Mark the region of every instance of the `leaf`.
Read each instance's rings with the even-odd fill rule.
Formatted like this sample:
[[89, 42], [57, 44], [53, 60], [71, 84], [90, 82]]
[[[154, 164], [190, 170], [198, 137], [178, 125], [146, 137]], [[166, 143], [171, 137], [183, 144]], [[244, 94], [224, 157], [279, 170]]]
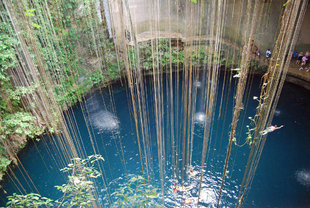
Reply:
[[41, 26], [35, 23], [32, 23], [32, 26], [38, 29], [42, 28], [41, 27]]
[[283, 7], [287, 6], [290, 2], [290, 0], [287, 1], [287, 2], [283, 4]]
[[30, 17], [34, 16], [34, 13], [35, 9], [29, 9], [27, 10], [26, 10], [25, 14], [26, 16], [30, 16]]
[[152, 194], [154, 193], [146, 195], [150, 198], [158, 198], [157, 194]]
[[197, 0], [190, 0], [191, 2], [197, 4]]

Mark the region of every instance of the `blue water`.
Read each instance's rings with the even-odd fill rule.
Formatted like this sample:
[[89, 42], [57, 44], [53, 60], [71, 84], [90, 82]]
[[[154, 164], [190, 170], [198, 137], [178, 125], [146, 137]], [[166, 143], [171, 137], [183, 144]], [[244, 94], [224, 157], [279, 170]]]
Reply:
[[[284, 128], [269, 134], [264, 149], [251, 189], [243, 207], [310, 207], [310, 141], [309, 137], [310, 99], [309, 92], [295, 85], [285, 83], [274, 118], [273, 124], [284, 125]], [[95, 91], [86, 97], [85, 101], [67, 111], [68, 121], [75, 124], [75, 128], [71, 129], [72, 133], [76, 133], [82, 140], [83, 146], [81, 150], [86, 155], [94, 154], [93, 145], [97, 153], [102, 154], [105, 159], [103, 166], [105, 181], [111, 194], [122, 184], [126, 183], [126, 175], [121, 152], [123, 150], [128, 175], [142, 175], [137, 143], [134, 119], [132, 115], [131, 100], [126, 84], [118, 82], [111, 85], [110, 89], [107, 88]], [[58, 170], [66, 165], [63, 161], [63, 155], [49, 136], [43, 136], [39, 142], [33, 142], [18, 155], [23, 165], [14, 169], [14, 174], [10, 172], [3, 183], [0, 205], [5, 205], [6, 197], [13, 193], [36, 192], [36, 188], [41, 195], [56, 199], [61, 196], [54, 186], [66, 183], [66, 175]], [[224, 163], [232, 113], [233, 98], [236, 83], [234, 79], [231, 85], [225, 85], [223, 105], [220, 112], [221, 96], [217, 99], [209, 151], [205, 165], [201, 197], [201, 207], [213, 207], [216, 203]], [[166, 80], [164, 75], [163, 80], [163, 99], [166, 147], [165, 178], [165, 200], [166, 207], [181, 207], [184, 198], [192, 198], [197, 196], [199, 176], [190, 177], [186, 184], [191, 189], [182, 195], [173, 191], [173, 185], [182, 181], [173, 179], [170, 149], [170, 131], [167, 126], [169, 111], [166, 106], [167, 102]], [[233, 207], [235, 203], [249, 151], [246, 144], [243, 148], [233, 147], [221, 203], [221, 207]], [[154, 95], [152, 79], [149, 77], [145, 77], [147, 102], [152, 154], [152, 186], [160, 189], [154, 110]], [[248, 103], [239, 120], [239, 133], [236, 137], [241, 138], [240, 144], [245, 138], [245, 125], [249, 124], [247, 117], [254, 115], [257, 103], [250, 98], [259, 94], [260, 77], [254, 77]], [[198, 120], [194, 126], [194, 142], [192, 170], [200, 171], [203, 131], [203, 124]], [[202, 89], [206, 86], [200, 77], [197, 91], [196, 116], [202, 115], [203, 111]], [[95, 183], [104, 207], [108, 207], [106, 192], [103, 182], [99, 180]], [[178, 93], [174, 87], [174, 95], [179, 94], [179, 102], [182, 103], [182, 89], [181, 85]], [[218, 84], [218, 95], [222, 94], [223, 75]], [[183, 113], [180, 109], [179, 117], [180, 124]], [[94, 143], [90, 142], [89, 129]], [[176, 104], [177, 95], [173, 99]]]

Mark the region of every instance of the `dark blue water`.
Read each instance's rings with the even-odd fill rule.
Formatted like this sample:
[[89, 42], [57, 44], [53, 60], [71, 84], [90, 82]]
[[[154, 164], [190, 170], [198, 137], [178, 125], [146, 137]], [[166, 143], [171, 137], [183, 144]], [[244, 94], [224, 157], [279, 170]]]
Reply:
[[[310, 207], [310, 141], [309, 137], [310, 99], [309, 92], [297, 86], [286, 83], [282, 92], [273, 123], [279, 125], [284, 124], [283, 128], [268, 135], [262, 157], [244, 207]], [[85, 101], [74, 107], [66, 113], [68, 118], [67, 122], [74, 126], [71, 130], [81, 141], [82, 147], [80, 151], [87, 155], [95, 154], [94, 149], [105, 158], [103, 175], [110, 194], [126, 182], [126, 170], [128, 175], [142, 175], [136, 136], [135, 124], [132, 114], [131, 101], [126, 84], [116, 83], [109, 88], [98, 90], [90, 95], [86, 96]], [[7, 196], [13, 193], [38, 192], [42, 195], [55, 199], [61, 196], [54, 186], [66, 183], [66, 176], [58, 170], [64, 166], [62, 150], [56, 147], [54, 139], [46, 136], [41, 138], [41, 142], [33, 142], [18, 155], [23, 166], [19, 166], [9, 173], [2, 185], [6, 193], [2, 191], [0, 204], [4, 205]], [[217, 196], [223, 169], [232, 113], [235, 79], [231, 85], [225, 84], [222, 106], [220, 108], [222, 90], [224, 80], [222, 76], [219, 82], [217, 106], [212, 124], [212, 135], [205, 165], [201, 196], [201, 206], [212, 207], [216, 204]], [[190, 189], [182, 195], [173, 191], [173, 185], [181, 183], [181, 179], [173, 180], [170, 145], [170, 131], [168, 124], [169, 107], [167, 109], [166, 80], [163, 76], [163, 98], [165, 142], [166, 143], [165, 182], [166, 207], [180, 207], [182, 202], [186, 198], [196, 198], [198, 189], [199, 179], [198, 175], [189, 178], [185, 185]], [[234, 146], [232, 152], [220, 207], [232, 207], [236, 202], [238, 193], [249, 151], [248, 145], [241, 148]], [[152, 79], [145, 77], [148, 118], [152, 152], [151, 171], [153, 187], [160, 188], [154, 109], [154, 93]], [[203, 131], [203, 123], [199, 122], [199, 115], [203, 115], [202, 90], [206, 86], [200, 77], [197, 94], [196, 112], [194, 116], [198, 117], [194, 125], [193, 156], [192, 170], [200, 171]], [[247, 105], [239, 120], [239, 132], [237, 136], [242, 144], [245, 138], [245, 125], [249, 124], [247, 117], [254, 115], [257, 103], [250, 98], [259, 94], [259, 78], [255, 76], [252, 86]], [[96, 185], [103, 207], [108, 207], [105, 187], [103, 181], [98, 180]], [[179, 94], [179, 103], [182, 103], [182, 85], [178, 93], [174, 87], [174, 95]], [[183, 113], [181, 109], [178, 117], [180, 124]], [[182, 126], [179, 125], [178, 129], [180, 134]], [[177, 95], [173, 99], [176, 104]], [[125, 164], [121, 161], [125, 160]]]

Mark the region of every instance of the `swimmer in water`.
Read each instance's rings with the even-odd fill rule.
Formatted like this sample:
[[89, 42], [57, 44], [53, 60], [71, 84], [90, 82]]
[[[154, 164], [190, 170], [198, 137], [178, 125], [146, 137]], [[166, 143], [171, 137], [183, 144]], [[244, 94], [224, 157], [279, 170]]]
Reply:
[[173, 190], [176, 192], [185, 192], [189, 191], [192, 187], [190, 186], [186, 187], [174, 186]]
[[195, 177], [198, 173], [199, 175], [199, 172], [192, 169], [190, 169], [189, 174], [190, 177]]
[[191, 198], [187, 199], [185, 199], [184, 204], [189, 205], [191, 205], [193, 203]]
[[198, 199], [197, 201], [197, 198], [187, 198], [184, 200], [184, 204], [187, 205], [191, 205], [197, 203]]
[[283, 125], [282, 125], [278, 127], [276, 126], [278, 125], [273, 125], [275, 126], [271, 126], [260, 132], [261, 135], [265, 135], [269, 133], [274, 131], [283, 127]]

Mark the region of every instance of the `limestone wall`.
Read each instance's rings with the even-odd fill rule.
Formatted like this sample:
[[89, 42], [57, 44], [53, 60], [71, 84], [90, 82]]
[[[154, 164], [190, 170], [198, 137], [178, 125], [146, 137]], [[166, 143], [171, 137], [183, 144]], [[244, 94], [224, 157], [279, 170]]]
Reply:
[[304, 19], [300, 33], [298, 41], [296, 45], [296, 50], [299, 51], [305, 51], [310, 50], [310, 4], [308, 4], [308, 6]]
[[[144, 0], [128, 0], [128, 6], [130, 10], [133, 27], [136, 34], [140, 34], [151, 30], [175, 32], [180, 33], [183, 35], [207, 35], [210, 33], [210, 29], [217, 24], [212, 18], [212, 16], [217, 9], [217, 8], [213, 1], [198, 1], [197, 5], [189, 0], [169, 0], [150, 1]], [[261, 15], [261, 24], [257, 25], [256, 44], [265, 51], [268, 48], [272, 48], [279, 29], [279, 18], [282, 12], [284, 0], [275, 0], [271, 1], [267, 0], [264, 4], [264, 9]], [[225, 16], [223, 32], [223, 38], [233, 40], [239, 43], [242, 43], [242, 38], [245, 30], [247, 6], [247, 1], [227, 1], [227, 3], [220, 12], [224, 12]], [[130, 25], [129, 16], [125, 4], [122, 9], [118, 1], [110, 1], [111, 14], [114, 24], [115, 35], [118, 36], [121, 34], [121, 29], [120, 20], [122, 15], [124, 15], [123, 21], [125, 26], [125, 29], [129, 31], [132, 29]], [[252, 9], [249, 13], [250, 15], [253, 13], [254, 3], [252, 3]]]

